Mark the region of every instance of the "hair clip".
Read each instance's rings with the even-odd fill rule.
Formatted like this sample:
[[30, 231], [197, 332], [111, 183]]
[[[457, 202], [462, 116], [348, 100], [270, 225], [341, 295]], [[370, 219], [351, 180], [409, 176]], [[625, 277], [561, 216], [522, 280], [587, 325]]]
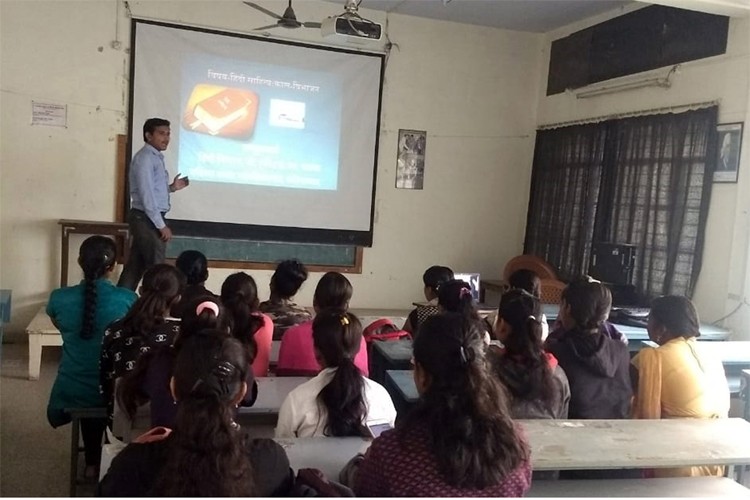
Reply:
[[531, 320], [536, 322], [538, 321], [536, 317], [533, 315], [529, 315], [527, 319], [527, 320]]
[[463, 366], [464, 365], [468, 363], [468, 359], [467, 357], [465, 348], [462, 346], [460, 346], [460, 354]]
[[199, 304], [196, 308], [196, 315], [200, 315], [203, 311], [207, 309], [213, 312], [215, 316], [219, 317], [219, 306], [215, 302], [209, 301], [204, 301]]
[[459, 298], [462, 298], [467, 295], [471, 295], [471, 289], [466, 287], [462, 287], [459, 292]]
[[340, 322], [342, 326], [346, 326], [350, 324], [348, 317], [345, 315], [341, 315], [340, 318]]

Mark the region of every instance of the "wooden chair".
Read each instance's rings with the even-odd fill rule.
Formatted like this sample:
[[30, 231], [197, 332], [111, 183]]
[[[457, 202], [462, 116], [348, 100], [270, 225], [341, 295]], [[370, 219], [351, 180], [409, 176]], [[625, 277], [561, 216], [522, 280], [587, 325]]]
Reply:
[[565, 282], [555, 279], [541, 279], [541, 302], [545, 304], [560, 304], [562, 299], [562, 293], [566, 286]]
[[542, 258], [532, 255], [519, 255], [509, 260], [506, 264], [503, 273], [503, 278], [507, 281], [511, 275], [517, 270], [526, 269], [535, 272], [541, 280], [548, 279], [557, 280], [557, 275], [554, 268]]

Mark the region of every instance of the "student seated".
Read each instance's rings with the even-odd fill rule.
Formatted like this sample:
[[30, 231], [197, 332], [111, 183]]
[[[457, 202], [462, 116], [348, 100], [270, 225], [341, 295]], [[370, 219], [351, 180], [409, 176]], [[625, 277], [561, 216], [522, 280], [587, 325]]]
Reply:
[[[84, 281], [79, 285], [57, 289], [51, 293], [46, 312], [60, 332], [63, 341], [62, 356], [47, 408], [47, 419], [54, 428], [71, 422], [71, 416], [65, 412], [65, 408], [93, 408], [106, 405], [99, 391], [99, 360], [104, 330], [110, 323], [124, 316], [137, 297], [132, 291], [114, 286], [108, 279], [115, 265], [116, 250], [114, 241], [103, 236], [92, 236], [84, 240], [79, 250], [78, 262], [84, 274]], [[84, 477], [89, 478], [97, 477], [101, 454], [101, 443], [107, 419], [82, 419], [81, 430], [84, 446], [86, 467]]]
[[269, 439], [250, 439], [233, 420], [235, 406], [243, 399], [247, 386], [245, 382], [249, 364], [246, 349], [224, 331], [205, 330], [185, 341], [176, 359], [170, 387], [177, 405], [177, 414], [173, 428], [157, 427], [123, 449], [114, 459], [97, 492], [100, 496], [159, 496], [166, 497], [283, 496], [289, 494], [292, 478], [289, 462], [281, 446]]
[[253, 373], [257, 377], [263, 377], [268, 375], [273, 332], [273, 323], [269, 317], [260, 312], [256, 283], [251, 276], [243, 272], [238, 272], [227, 277], [221, 288], [221, 300], [229, 315], [229, 326], [233, 336], [241, 341], [245, 347], [249, 350]]
[[420, 398], [416, 406], [394, 430], [386, 431], [374, 440], [355, 474], [354, 491], [359, 496], [390, 497], [453, 497], [464, 496], [521, 497], [529, 488], [531, 480], [530, 452], [520, 429], [513, 423], [502, 388], [490, 372], [485, 356], [482, 326], [454, 313], [446, 313], [427, 318], [414, 341], [414, 378]]
[[[469, 321], [475, 322], [483, 327], [484, 333], [483, 339], [488, 346], [490, 342], [492, 327], [487, 321], [481, 318], [477, 309], [472, 293], [470, 285], [466, 282], [461, 280], [449, 280], [441, 285], [438, 294], [438, 306], [440, 312], [450, 312], [457, 313], [465, 317]], [[415, 333], [419, 334], [419, 330]]]
[[[282, 376], [313, 376], [319, 373], [321, 369], [315, 354], [313, 344], [313, 321], [308, 321], [287, 330], [282, 339], [279, 352], [279, 356], [276, 374]], [[321, 278], [316, 287], [313, 300], [313, 306], [316, 314], [325, 309], [332, 309], [344, 312], [348, 310], [349, 304], [353, 291], [351, 284], [347, 278], [338, 272], [328, 272]], [[360, 348], [354, 360], [355, 364], [365, 376], [369, 375], [367, 346], [363, 339]]]
[[[696, 338], [700, 336], [698, 315], [690, 299], [680, 296], [663, 296], [652, 301], [647, 329], [650, 339], [659, 344], [658, 348], [645, 347], [633, 358], [631, 371], [636, 394], [633, 416], [640, 419], [679, 418], [727, 418], [730, 405], [730, 395], [722, 361], [704, 351]], [[723, 466], [696, 466], [674, 469], [654, 469], [653, 477], [665, 477], [723, 475]]]
[[506, 388], [510, 396], [512, 418], [517, 419], [564, 419], [568, 417], [568, 406], [570, 398], [570, 390], [567, 378], [554, 356], [545, 352], [542, 339], [541, 305], [538, 299], [522, 289], [513, 289], [503, 295], [499, 306], [495, 334], [504, 347], [501, 351], [492, 345], [488, 355], [495, 373]]
[[272, 320], [274, 325], [273, 340], [281, 340], [285, 332], [291, 327], [312, 320], [311, 312], [293, 302], [293, 299], [308, 276], [307, 270], [303, 264], [297, 260], [286, 260], [279, 263], [270, 281], [270, 300], [260, 303], [260, 311], [268, 315]]
[[205, 283], [209, 276], [207, 259], [203, 253], [195, 250], [188, 250], [181, 253], [177, 258], [174, 266], [181, 271], [186, 279], [186, 285], [183, 290], [181, 296], [180, 301], [171, 308], [171, 316], [177, 318], [182, 318], [185, 305], [197, 297], [214, 296], [214, 294], [205, 288]]
[[632, 392], [629, 374], [629, 352], [626, 345], [603, 334], [600, 329], [611, 307], [611, 294], [608, 288], [599, 282], [578, 280], [569, 284], [563, 292], [559, 318], [565, 331], [558, 337], [549, 336], [546, 347], [556, 358], [568, 377], [571, 394], [568, 413], [570, 419], [620, 419], [629, 418]]
[[[524, 290], [532, 295], [539, 300], [541, 299], [541, 279], [534, 271], [525, 269], [519, 269], [511, 274], [508, 279], [509, 289], [519, 289]], [[538, 317], [541, 323], [542, 333], [542, 341], [545, 341], [549, 334], [549, 325], [545, 314], [541, 313]]]
[[[218, 298], [210, 295], [203, 297], [197, 297], [185, 305], [184, 312], [180, 327], [180, 333], [172, 346], [164, 346], [150, 351], [140, 356], [134, 369], [120, 379], [116, 396], [121, 407], [132, 421], [135, 417], [140, 406], [149, 402], [152, 427], [163, 426], [172, 427], [176, 417], [177, 409], [169, 387], [169, 381], [172, 375], [175, 358], [187, 339], [200, 332], [207, 329], [229, 332], [229, 328], [225, 326], [228, 320]], [[252, 370], [250, 368], [245, 381], [249, 389], [239, 406], [252, 406], [257, 396], [257, 386]], [[252, 350], [243, 344], [247, 351], [248, 357], [252, 362]]]
[[438, 306], [438, 291], [441, 285], [446, 282], [454, 279], [454, 273], [450, 268], [443, 266], [432, 266], [423, 273], [424, 293], [425, 299], [428, 301], [426, 305], [420, 305], [410, 313], [402, 329], [403, 330], [413, 334], [427, 318], [440, 312]]
[[[605, 320], [601, 322], [599, 328], [601, 333], [606, 336], [613, 339], [618, 340], [627, 345], [628, 341], [627, 337], [615, 327], [615, 325], [607, 320], [609, 316], [611, 308], [611, 300], [610, 302], [610, 306], [605, 315]], [[549, 339], [559, 339], [566, 330], [559, 315], [553, 326], [553, 330], [549, 335]], [[589, 276], [583, 276], [570, 283], [572, 284], [579, 282], [587, 283], [589, 282], [600, 283], [599, 281], [594, 279]]]
[[114, 385], [116, 380], [133, 370], [139, 357], [143, 354], [160, 347], [171, 346], [180, 330], [180, 321], [169, 317], [170, 308], [179, 301], [185, 278], [180, 271], [168, 264], [158, 264], [145, 271], [140, 291], [140, 296], [124, 318], [113, 323], [106, 329], [101, 347], [100, 370], [100, 389], [106, 403], [111, 427], [114, 405]]
[[366, 425], [388, 424], [393, 425], [396, 417], [396, 411], [388, 392], [379, 384], [365, 377], [355, 365], [354, 358], [362, 345], [362, 329], [359, 321], [353, 314], [336, 310], [325, 310], [317, 314], [313, 322], [312, 331], [315, 356], [323, 369], [318, 375], [291, 391], [280, 408], [275, 435], [280, 438], [297, 437], [342, 436], [368, 436]]

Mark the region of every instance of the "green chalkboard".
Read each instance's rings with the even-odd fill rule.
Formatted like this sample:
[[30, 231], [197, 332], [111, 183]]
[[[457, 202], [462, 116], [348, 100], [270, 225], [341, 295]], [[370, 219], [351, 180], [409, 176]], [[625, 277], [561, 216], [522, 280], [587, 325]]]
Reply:
[[316, 244], [281, 242], [269, 242], [227, 239], [175, 236], [167, 246], [167, 258], [175, 258], [182, 252], [186, 250], [197, 250], [205, 254], [209, 261], [219, 261], [239, 263], [274, 264], [285, 259], [297, 259], [309, 267], [334, 268], [343, 268], [350, 272], [360, 272], [360, 265], [361, 253], [356, 246], [348, 245]]

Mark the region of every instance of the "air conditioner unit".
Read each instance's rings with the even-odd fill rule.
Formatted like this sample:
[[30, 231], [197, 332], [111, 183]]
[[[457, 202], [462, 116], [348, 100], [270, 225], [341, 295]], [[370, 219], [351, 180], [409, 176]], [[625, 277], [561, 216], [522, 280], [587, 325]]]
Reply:
[[340, 16], [325, 18], [321, 24], [321, 32], [323, 37], [342, 39], [355, 43], [359, 42], [376, 41], [380, 40], [382, 36], [382, 25], [371, 21], [345, 14]]

